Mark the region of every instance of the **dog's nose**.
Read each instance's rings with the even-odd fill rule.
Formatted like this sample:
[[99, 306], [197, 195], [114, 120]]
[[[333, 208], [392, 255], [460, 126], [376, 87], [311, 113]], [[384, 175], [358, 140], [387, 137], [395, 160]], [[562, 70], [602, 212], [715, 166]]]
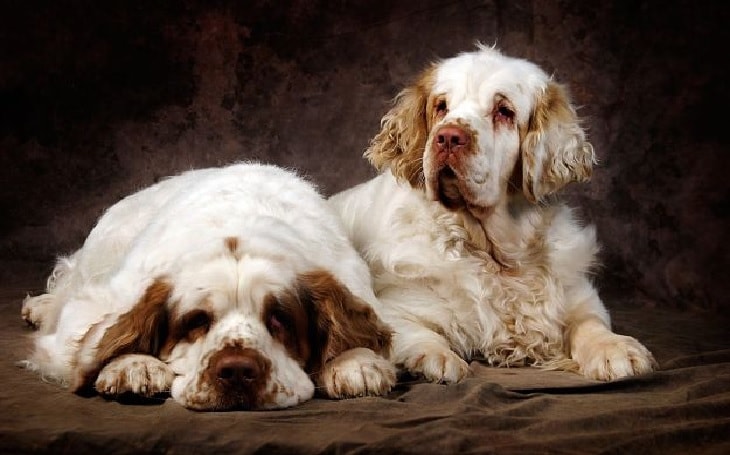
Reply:
[[434, 145], [441, 151], [446, 151], [452, 153], [457, 153], [469, 145], [469, 135], [461, 128], [457, 126], [444, 126], [436, 131]]
[[253, 353], [238, 353], [231, 354], [218, 358], [215, 367], [215, 373], [217, 380], [227, 386], [232, 387], [241, 386], [255, 381], [261, 377], [262, 371], [262, 367], [257, 354]]

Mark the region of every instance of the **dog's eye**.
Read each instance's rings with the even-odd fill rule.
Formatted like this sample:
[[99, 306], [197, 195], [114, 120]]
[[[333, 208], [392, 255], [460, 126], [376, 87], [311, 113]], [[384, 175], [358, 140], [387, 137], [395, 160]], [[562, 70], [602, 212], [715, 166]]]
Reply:
[[500, 105], [496, 110], [494, 115], [496, 120], [511, 121], [513, 120], [515, 114], [514, 111], [505, 105]]
[[288, 315], [279, 309], [278, 309], [271, 312], [268, 316], [266, 323], [267, 329], [273, 337], [281, 340], [291, 329], [291, 322]]
[[437, 115], [438, 114], [445, 114], [447, 111], [447, 104], [445, 100], [441, 100], [437, 103], [436, 108]]
[[275, 336], [283, 330], [283, 324], [280, 319], [276, 314], [271, 314], [267, 322], [267, 328], [271, 334]]
[[188, 313], [182, 318], [181, 329], [182, 333], [189, 335], [195, 332], [200, 332], [204, 333], [208, 331], [211, 323], [210, 315], [206, 312], [202, 310], [196, 310]]

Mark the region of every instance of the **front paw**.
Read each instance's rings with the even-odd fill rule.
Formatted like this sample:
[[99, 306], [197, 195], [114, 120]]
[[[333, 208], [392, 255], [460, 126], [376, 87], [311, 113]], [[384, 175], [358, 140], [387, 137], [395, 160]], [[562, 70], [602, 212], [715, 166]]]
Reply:
[[133, 393], [147, 398], [163, 392], [169, 392], [175, 375], [168, 365], [156, 358], [147, 355], [135, 354], [129, 354], [115, 358], [102, 369], [97, 378], [95, 385], [97, 392], [106, 396], [115, 396], [127, 393]]
[[427, 381], [447, 384], [460, 382], [468, 374], [469, 368], [467, 363], [453, 351], [439, 347], [429, 351], [417, 353], [409, 357], [403, 362], [404, 366], [410, 373], [422, 375]]
[[607, 381], [649, 373], [657, 368], [657, 363], [650, 351], [634, 338], [613, 333], [607, 333], [588, 340], [583, 346], [578, 347], [573, 357], [579, 364], [581, 373], [587, 377], [599, 380]]
[[52, 306], [56, 304], [56, 296], [52, 294], [43, 294], [35, 297], [28, 296], [22, 301], [21, 315], [22, 319], [30, 326], [37, 329], [46, 324], [52, 310]]
[[356, 348], [346, 351], [327, 363], [321, 376], [322, 387], [329, 398], [342, 398], [375, 395], [382, 395], [390, 391], [396, 381], [395, 367], [386, 359], [367, 348]]

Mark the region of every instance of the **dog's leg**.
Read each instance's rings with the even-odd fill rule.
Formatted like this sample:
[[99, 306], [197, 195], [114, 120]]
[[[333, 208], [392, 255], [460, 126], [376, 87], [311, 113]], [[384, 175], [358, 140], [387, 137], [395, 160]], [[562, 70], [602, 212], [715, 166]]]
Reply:
[[46, 293], [33, 297], [29, 295], [22, 301], [21, 316], [24, 321], [35, 329], [40, 329], [45, 333], [50, 333], [55, 330], [61, 310], [68, 298], [69, 288], [77, 275], [75, 254], [68, 257], [59, 257], [55, 266], [47, 280]]
[[21, 311], [21, 317], [26, 323], [36, 329], [44, 328], [46, 332], [51, 330], [60, 309], [61, 304], [55, 294], [48, 293], [33, 297], [27, 296], [23, 301]]
[[391, 358], [396, 365], [400, 365], [409, 372], [416, 375], [422, 375], [427, 381], [442, 383], [456, 383], [462, 380], [467, 374], [469, 370], [468, 364], [450, 348], [448, 341], [442, 336], [419, 324], [403, 320], [394, 325], [397, 327], [392, 339], [392, 353]]
[[42, 294], [34, 297], [28, 296], [23, 300], [23, 305], [20, 310], [20, 316], [27, 324], [35, 329], [38, 329], [45, 325], [48, 325], [49, 321], [57, 312], [55, 307], [59, 305], [56, 296], [52, 294]]
[[320, 376], [321, 384], [327, 396], [331, 398], [342, 398], [373, 395], [382, 395], [388, 392], [396, 382], [395, 368], [391, 362], [367, 348], [355, 348], [346, 351], [325, 364], [323, 372]]
[[569, 312], [565, 330], [565, 342], [571, 358], [578, 363], [580, 372], [587, 377], [594, 379], [607, 381], [651, 372], [657, 367], [657, 363], [649, 350], [633, 337], [620, 335], [612, 332], [606, 311], [596, 292], [591, 288], [589, 292], [573, 306]]
[[96, 379], [95, 388], [99, 394], [109, 396], [117, 396], [128, 392], [143, 396], [150, 397], [156, 394], [170, 391], [174, 377], [174, 373], [167, 364], [152, 356], [139, 354], [127, 354], [113, 359], [103, 368]]

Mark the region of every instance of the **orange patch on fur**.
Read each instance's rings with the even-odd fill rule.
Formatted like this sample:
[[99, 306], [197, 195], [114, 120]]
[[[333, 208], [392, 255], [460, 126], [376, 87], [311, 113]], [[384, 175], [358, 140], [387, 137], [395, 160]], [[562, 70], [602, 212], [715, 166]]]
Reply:
[[183, 340], [192, 344], [207, 334], [214, 319], [209, 311], [210, 305], [207, 301], [203, 301], [202, 308], [198, 308], [181, 315], [174, 311], [169, 312], [168, 319], [168, 324], [167, 337], [158, 353], [160, 359], [164, 360], [169, 357], [172, 351], [179, 342]]
[[372, 140], [364, 155], [380, 171], [390, 168], [394, 175], [400, 180], [409, 182], [413, 187], [423, 187], [424, 179], [422, 161], [429, 130], [428, 127], [430, 120], [429, 98], [434, 84], [437, 65], [433, 64], [421, 74], [415, 83], [401, 91], [394, 100], [394, 106], [383, 117], [381, 121], [381, 130]]
[[521, 146], [522, 187], [526, 198], [532, 202], [540, 201], [544, 196], [555, 192], [572, 181], [584, 182], [590, 178], [594, 156], [591, 144], [586, 142], [577, 117], [564, 87], [551, 81], [546, 87], [544, 93], [538, 98], [527, 129], [520, 128]]
[[157, 278], [147, 289], [135, 306], [129, 311], [119, 316], [115, 324], [107, 329], [98, 344], [93, 365], [82, 371], [77, 371], [77, 378], [73, 388], [77, 391], [91, 386], [100, 371], [110, 360], [121, 355], [135, 353], [156, 356], [167, 334], [166, 304], [172, 290], [171, 285], [161, 278]]
[[309, 371], [319, 372], [326, 362], [336, 357], [343, 352], [358, 347], [368, 348], [379, 354], [387, 356], [390, 347], [392, 332], [390, 328], [381, 321], [370, 306], [352, 293], [329, 272], [322, 270], [317, 270], [300, 275], [298, 279], [300, 300], [308, 303], [315, 319], [319, 345], [314, 346], [314, 351], [320, 355], [313, 355]]
[[160, 334], [157, 327], [163, 321], [165, 313], [165, 305], [172, 289], [170, 284], [163, 280], [158, 278], [151, 284], [135, 306], [128, 312], [120, 316], [116, 324], [107, 330], [99, 344], [96, 356], [98, 361], [102, 363], [122, 354], [133, 353], [141, 353], [154, 355], [160, 346]]

